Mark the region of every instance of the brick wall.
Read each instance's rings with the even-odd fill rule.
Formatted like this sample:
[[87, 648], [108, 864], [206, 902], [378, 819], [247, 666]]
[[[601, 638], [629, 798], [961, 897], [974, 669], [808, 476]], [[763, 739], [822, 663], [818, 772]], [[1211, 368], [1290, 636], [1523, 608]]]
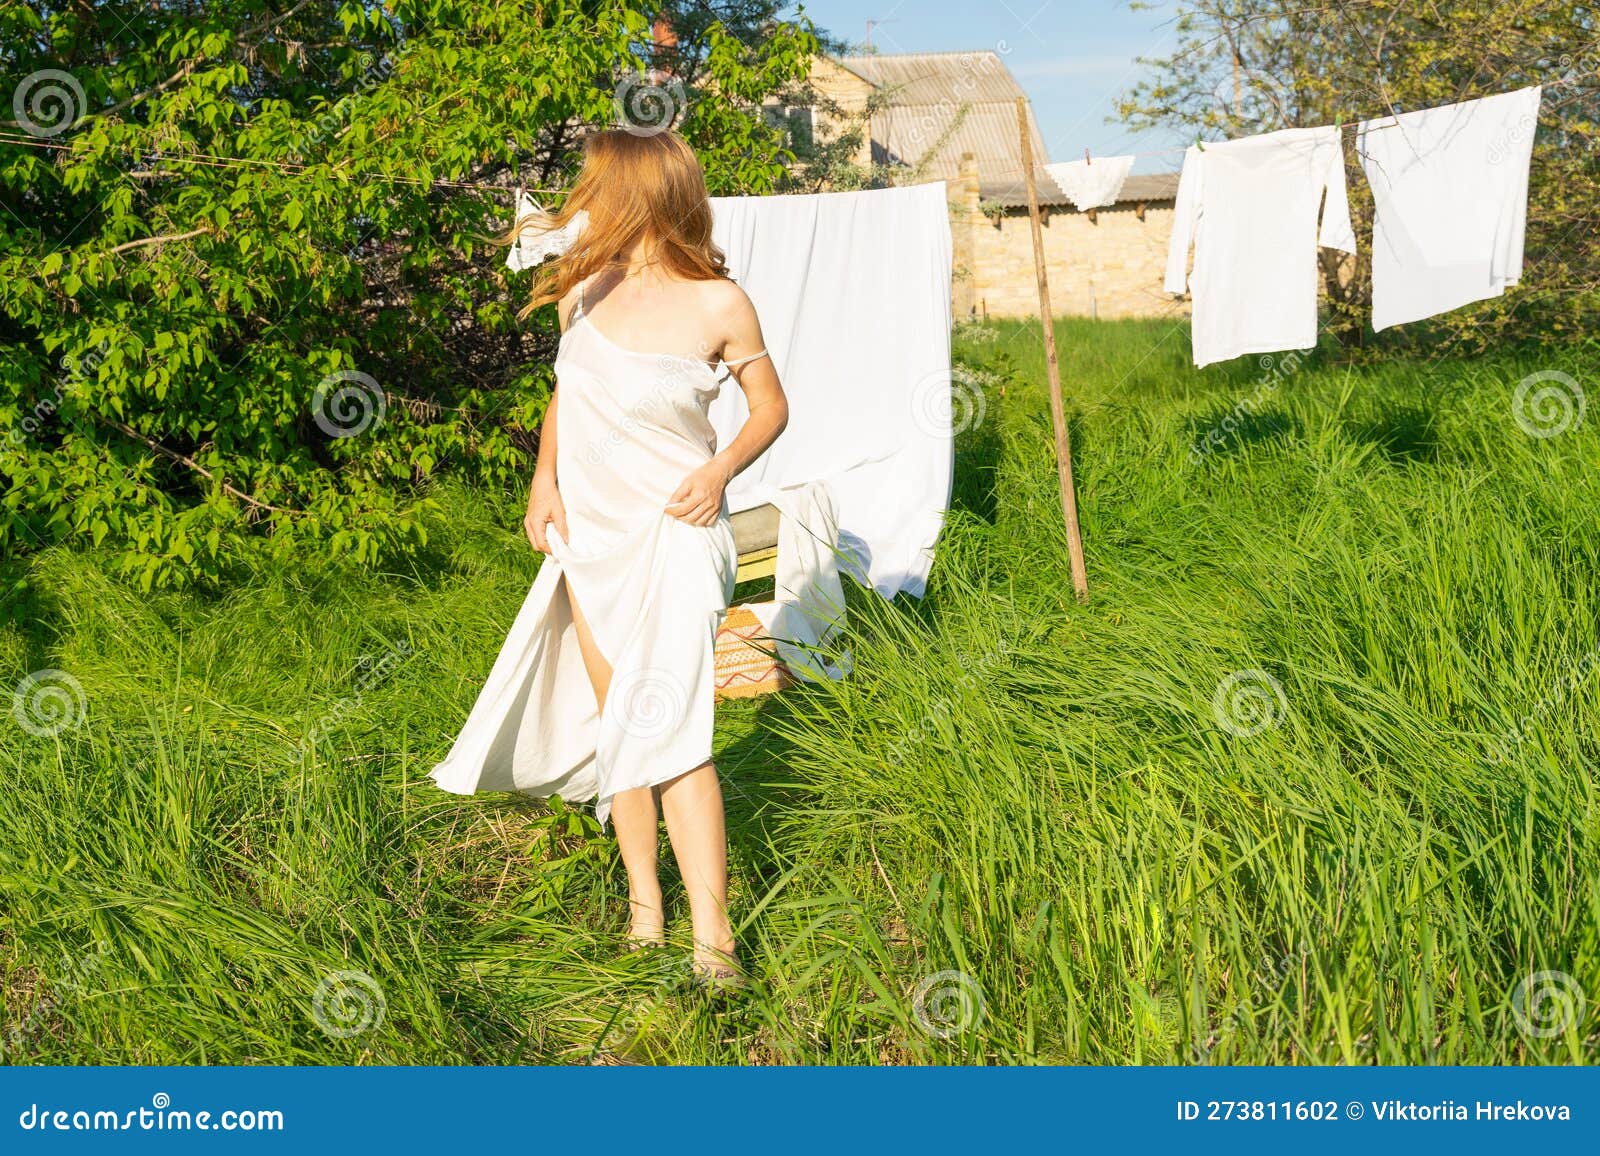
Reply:
[[[1168, 199], [1139, 203], [1124, 202], [1086, 214], [1066, 206], [1049, 207], [1042, 230], [1052, 306], [1055, 314], [1102, 317], [1175, 317], [1188, 315], [1189, 302], [1166, 293], [1162, 287], [1174, 203]], [[956, 316], [1020, 317], [1038, 314], [1038, 300], [1029, 217], [1026, 208], [1006, 210], [993, 218], [981, 211], [976, 172], [969, 169], [949, 185], [955, 270], [954, 300]]]

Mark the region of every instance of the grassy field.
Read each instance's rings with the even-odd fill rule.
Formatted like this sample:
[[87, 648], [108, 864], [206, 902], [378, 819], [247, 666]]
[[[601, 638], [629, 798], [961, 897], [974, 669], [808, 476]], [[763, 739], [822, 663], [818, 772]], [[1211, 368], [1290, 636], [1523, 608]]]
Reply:
[[[963, 331], [956, 506], [923, 603], [855, 599], [852, 679], [719, 710], [719, 758], [729, 797], [737, 920], [754, 979], [748, 999], [718, 1010], [685, 988], [681, 911], [673, 950], [623, 955], [624, 881], [613, 843], [587, 817], [505, 797], [455, 799], [424, 779], [451, 741], [537, 566], [519, 532], [520, 496], [449, 492], [430, 556], [381, 576], [334, 569], [259, 574], [219, 595], [140, 595], [110, 581], [94, 555], [60, 551], [36, 559], [20, 622], [0, 634], [7, 687], [42, 669], [67, 672], [1, 728], [0, 1044], [6, 1062], [1360, 1063], [1567, 1063], [1600, 1056], [1600, 414], [1562, 430], [1564, 382], [1547, 376], [1518, 402], [1518, 383], [1536, 372], [1598, 382], [1596, 348], [1341, 365], [1329, 354], [1192, 370], [1184, 331], [1153, 323], [1059, 324], [1093, 600], [1071, 598], [1036, 334], [1013, 324]], [[63, 704], [73, 726], [40, 725]]]

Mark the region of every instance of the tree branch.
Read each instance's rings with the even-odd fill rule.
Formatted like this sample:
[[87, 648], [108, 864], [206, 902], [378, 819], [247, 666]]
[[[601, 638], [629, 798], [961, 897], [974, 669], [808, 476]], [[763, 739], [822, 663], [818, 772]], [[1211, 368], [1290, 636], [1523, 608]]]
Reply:
[[194, 471], [210, 481], [217, 482], [223, 490], [243, 502], [252, 509], [290, 517], [303, 515], [304, 511], [275, 506], [261, 501], [235, 487], [190, 457], [165, 447], [122, 422], [111, 419], [101, 418], [108, 424], [127, 436], [142, 443], [151, 450]]

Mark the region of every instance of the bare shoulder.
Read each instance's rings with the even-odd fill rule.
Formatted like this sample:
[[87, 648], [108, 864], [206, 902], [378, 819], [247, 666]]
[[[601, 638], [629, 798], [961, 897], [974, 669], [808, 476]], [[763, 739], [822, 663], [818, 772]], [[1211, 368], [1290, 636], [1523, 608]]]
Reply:
[[702, 282], [703, 315], [724, 339], [739, 345], [752, 334], [759, 334], [760, 329], [755, 307], [744, 289], [728, 277]]

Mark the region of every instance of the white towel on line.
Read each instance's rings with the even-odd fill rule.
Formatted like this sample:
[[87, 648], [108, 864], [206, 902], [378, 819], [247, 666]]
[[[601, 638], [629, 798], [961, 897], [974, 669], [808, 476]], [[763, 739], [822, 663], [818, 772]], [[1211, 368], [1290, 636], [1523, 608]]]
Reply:
[[[539, 228], [534, 224], [526, 225], [513, 244], [509, 247], [505, 263], [511, 269], [518, 272], [534, 267], [553, 256], [563, 253], [573, 244], [588, 220], [587, 211], [579, 210], [565, 226], [557, 229]], [[519, 192], [516, 197], [515, 220], [519, 222], [531, 217], [548, 219], [548, 215], [524, 192]]]
[[1070, 161], [1044, 165], [1045, 170], [1079, 211], [1112, 205], [1116, 202], [1130, 170], [1136, 158], [1130, 155]]
[[1536, 86], [1487, 98], [1364, 121], [1358, 129], [1357, 150], [1375, 200], [1372, 264], [1372, 322], [1374, 330], [1421, 319], [1502, 294], [1507, 286], [1518, 284], [1522, 270], [1531, 154], [1542, 90]]

